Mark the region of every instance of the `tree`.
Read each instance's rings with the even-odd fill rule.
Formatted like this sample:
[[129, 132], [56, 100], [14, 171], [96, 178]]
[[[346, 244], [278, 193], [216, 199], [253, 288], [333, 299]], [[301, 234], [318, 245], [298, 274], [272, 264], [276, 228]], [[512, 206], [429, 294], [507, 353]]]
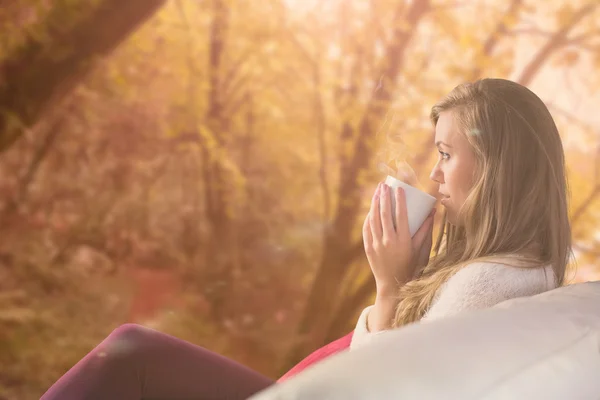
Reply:
[[[581, 49], [585, 49], [586, 42], [597, 36], [597, 32], [592, 28], [585, 32], [573, 37], [569, 37], [569, 33], [577, 27], [585, 18], [590, 16], [598, 7], [598, 2], [589, 2], [577, 9], [561, 14], [558, 22], [559, 28], [554, 32], [545, 32], [537, 28], [516, 28], [516, 23], [524, 9], [523, 0], [513, 0], [506, 9], [485, 39], [480, 41], [475, 53], [476, 57], [465, 71], [465, 79], [474, 80], [484, 76], [493, 64], [494, 56], [496, 50], [505, 46], [504, 42], [512, 39], [516, 35], [541, 35], [548, 38], [546, 43], [535, 53], [519, 75], [517, 82], [528, 86], [544, 66], [557, 53], [569, 46], [582, 46]], [[345, 300], [336, 312], [327, 337], [327, 341], [334, 340], [351, 328], [348, 324], [356, 314], [358, 309], [373, 295], [374, 283], [372, 279], [368, 279], [353, 288], [350, 292], [343, 296]], [[424, 170], [431, 155], [428, 146], [423, 146], [423, 150], [414, 157], [412, 164], [416, 170]], [[600, 191], [593, 189], [582, 206], [591, 203], [596, 197]], [[580, 207], [574, 213], [573, 223], [575, 223], [585, 208]], [[362, 242], [352, 252], [362, 251]], [[434, 190], [434, 183], [430, 183], [429, 189]], [[446, 9], [438, 11], [446, 14]], [[452, 25], [459, 25], [455, 20]], [[433, 143], [431, 135], [428, 140]]]
[[[349, 240], [344, 242], [344, 234], [335, 228], [339, 227], [334, 222], [330, 234], [337, 239], [326, 238], [324, 244], [325, 253], [310, 294], [305, 314], [299, 329], [300, 343], [289, 356], [286, 367], [323, 343], [341, 336], [349, 327], [347, 323], [368, 298], [373, 295], [374, 285], [372, 279], [367, 278], [362, 283], [348, 286], [350, 293], [345, 293], [338, 291], [340, 284], [333, 282], [341, 282], [351, 269], [347, 264], [342, 267], [336, 268], [344, 260], [348, 261], [350, 257], [334, 256], [336, 245], [342, 247], [345, 254], [357, 254], [361, 249], [361, 242], [351, 245]], [[599, 4], [595, 2], [588, 2], [581, 7], [564, 14], [555, 33], [549, 34], [547, 43], [534, 55], [517, 80], [520, 84], [528, 85], [552, 55], [569, 45], [582, 42], [594, 37], [594, 33], [583, 34], [571, 39], [568, 34], [585, 18], [595, 11]], [[515, 26], [520, 13], [523, 9], [523, 1], [514, 0], [508, 6], [488, 35], [474, 54], [475, 58], [470, 68], [459, 67], [458, 71], [464, 79], [479, 77], [487, 71], [491, 71], [494, 53], [498, 47], [507, 48], [502, 40], [513, 36], [517, 30]], [[417, 154], [412, 165], [418, 170], [423, 170], [432, 152], [425, 146], [423, 151]], [[341, 187], [356, 176], [342, 169], [341, 175]], [[339, 191], [339, 199], [347, 200], [350, 192]], [[446, 13], [446, 10], [433, 7], [433, 12]], [[368, 159], [372, 153], [368, 151], [361, 151]], [[343, 298], [339, 305], [335, 304], [334, 298]], [[472, 43], [476, 39], [468, 39], [464, 43]], [[353, 214], [348, 213], [343, 216], [347, 218]], [[593, 190], [591, 196], [596, 196]], [[323, 335], [323, 328], [327, 333]]]
[[[37, 28], [37, 34], [31, 35], [25, 43], [6, 56], [1, 67], [0, 106], [2, 110], [0, 117], [0, 152], [5, 150], [27, 129], [32, 128], [41, 118], [58, 105], [96, 64], [98, 59], [108, 54], [142, 23], [148, 19], [164, 4], [166, 0], [135, 0], [124, 2], [117, 0], [103, 0], [81, 3], [63, 0], [56, 0]], [[73, 18], [66, 20], [66, 15]], [[110, 23], [111, 29], [105, 28]]]
[[[425, 183], [433, 156], [428, 108], [459, 82], [483, 76], [518, 77], [555, 34], [569, 24], [573, 25], [562, 44], [546, 55], [530, 81], [533, 90], [546, 99], [564, 137], [571, 180], [573, 236], [581, 267], [597, 266], [600, 244], [596, 238], [600, 192], [593, 165], [599, 155], [584, 146], [597, 142], [598, 125], [592, 116], [600, 74], [585, 68], [597, 57], [598, 17], [576, 13], [588, 0], [552, 0], [541, 11], [525, 0], [470, 2], [438, 0], [419, 10], [427, 3], [379, 0], [284, 1], [212, 0], [203, 2], [180, 0], [168, 3], [85, 75], [58, 108], [50, 105], [0, 159], [0, 289], [1, 293], [0, 339], [8, 350], [0, 354], [0, 398], [35, 398], [127, 317], [136, 274], [159, 277], [156, 283], [181, 282], [171, 304], [163, 304], [138, 322], [202, 345], [276, 378], [283, 360], [288, 366], [320, 345], [352, 330], [359, 312], [376, 293], [359, 232], [376, 182], [382, 177], [377, 163], [405, 158]], [[35, 38], [46, 47], [55, 35], [36, 35], [48, 28], [49, 0], [11, 0], [0, 9], [0, 23], [7, 33], [0, 38], [1, 57], [15, 59], [16, 51]], [[74, 26], [96, 11], [101, 2], [52, 2], [72, 11], [58, 24], [61, 32], [74, 33]], [[560, 96], [549, 95], [545, 87], [570, 81], [576, 83]], [[18, 11], [24, 3], [41, 5], [34, 13]], [[149, 298], [142, 308], [159, 299]]]
[[385, 82], [379, 89], [374, 91], [355, 131], [348, 120], [343, 122], [340, 135], [344, 146], [352, 146], [352, 153], [343, 155], [339, 176], [341, 180], [337, 195], [339, 202], [333, 216], [332, 227], [325, 232], [323, 251], [319, 265], [298, 330], [299, 341], [291, 351], [286, 361], [287, 366], [291, 365], [323, 343], [327, 335], [330, 320], [334, 312], [346, 265], [340, 262], [345, 259], [344, 255], [353, 245], [352, 231], [359, 217], [361, 202], [360, 189], [363, 175], [374, 152], [373, 141], [377, 124], [386, 113], [386, 107], [390, 102], [393, 92], [393, 85], [403, 66], [408, 46], [421, 20], [429, 9], [429, 1], [415, 1], [405, 12], [400, 5], [396, 11], [397, 18], [392, 38], [385, 51], [385, 58], [379, 67], [378, 73], [370, 78], [374, 83], [383, 78]]

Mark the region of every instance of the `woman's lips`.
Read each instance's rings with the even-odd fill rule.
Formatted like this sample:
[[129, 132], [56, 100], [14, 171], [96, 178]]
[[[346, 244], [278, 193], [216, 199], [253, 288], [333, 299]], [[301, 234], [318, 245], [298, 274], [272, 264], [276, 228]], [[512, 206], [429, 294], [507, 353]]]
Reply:
[[449, 196], [442, 196], [440, 200], [440, 202], [443, 206], [444, 205], [449, 201]]

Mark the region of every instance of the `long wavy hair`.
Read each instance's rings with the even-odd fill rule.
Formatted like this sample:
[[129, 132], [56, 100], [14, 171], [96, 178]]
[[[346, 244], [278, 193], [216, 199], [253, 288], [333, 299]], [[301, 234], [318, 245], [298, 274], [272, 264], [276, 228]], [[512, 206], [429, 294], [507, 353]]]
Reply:
[[430, 307], [440, 287], [457, 271], [470, 263], [478, 261], [491, 261], [523, 268], [552, 266], [556, 285], [562, 285], [571, 253], [571, 231], [568, 215], [568, 191], [563, 147], [555, 122], [542, 100], [526, 87], [508, 80], [489, 78], [459, 85], [432, 108], [430, 118], [435, 127], [441, 112], [451, 112], [461, 132], [468, 140], [477, 158], [474, 185], [459, 213], [460, 224], [456, 226], [447, 223], [445, 214], [434, 250], [434, 255], [419, 277], [400, 288], [398, 305], [393, 323], [395, 328], [421, 319]]

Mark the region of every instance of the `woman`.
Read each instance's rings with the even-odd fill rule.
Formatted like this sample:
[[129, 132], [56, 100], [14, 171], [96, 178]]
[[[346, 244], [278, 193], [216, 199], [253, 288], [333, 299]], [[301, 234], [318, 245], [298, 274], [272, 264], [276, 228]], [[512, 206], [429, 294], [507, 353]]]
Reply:
[[[435, 247], [436, 257], [430, 260], [433, 212], [412, 239], [409, 234], [404, 195], [402, 190], [392, 194], [385, 184], [378, 187], [363, 227], [363, 236], [366, 254], [376, 281], [377, 293], [375, 303], [363, 311], [353, 334], [344, 338], [353, 348], [368, 341], [378, 332], [417, 321], [443, 317], [469, 310], [490, 307], [506, 299], [537, 294], [562, 284], [570, 252], [570, 228], [567, 213], [567, 194], [563, 147], [554, 121], [542, 101], [525, 87], [506, 80], [486, 79], [459, 86], [432, 109], [431, 118], [436, 130], [435, 141], [440, 157], [430, 176], [438, 185], [445, 212], [443, 227]], [[272, 380], [218, 355], [170, 336], [135, 325], [123, 325], [54, 384], [41, 399], [131, 399], [152, 398], [185, 399], [244, 399], [274, 383]], [[396, 231], [392, 222], [391, 195], [396, 196]], [[334, 353], [347, 345], [333, 345], [325, 348], [327, 354]], [[311, 355], [309, 364], [324, 357]]]
[[[369, 332], [376, 332], [417, 321], [449, 316], [467, 310], [486, 308], [510, 298], [533, 295], [563, 284], [566, 267], [571, 253], [571, 236], [568, 214], [564, 153], [557, 128], [546, 106], [534, 93], [517, 83], [500, 79], [484, 79], [471, 84], [460, 85], [431, 109], [431, 119], [435, 127], [435, 141], [439, 154], [438, 161], [429, 177], [439, 185], [442, 204], [446, 211], [444, 224], [436, 245], [436, 257], [428, 262], [422, 272], [414, 260], [419, 254], [419, 243], [425, 243], [419, 255], [429, 254], [430, 245], [419, 237], [419, 231], [411, 241], [408, 234], [405, 209], [397, 217], [397, 225], [405, 228], [396, 232], [391, 225], [389, 187], [380, 184], [375, 194], [369, 215], [363, 227], [365, 250], [377, 282], [377, 293], [374, 305], [364, 310], [354, 331], [351, 349], [371, 339]], [[404, 203], [403, 192], [396, 192], [397, 203]]]

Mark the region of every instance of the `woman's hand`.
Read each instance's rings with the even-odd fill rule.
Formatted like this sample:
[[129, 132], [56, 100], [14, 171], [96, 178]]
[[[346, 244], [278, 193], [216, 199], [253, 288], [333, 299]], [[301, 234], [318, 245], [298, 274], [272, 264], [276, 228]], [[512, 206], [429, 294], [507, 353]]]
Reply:
[[[365, 252], [376, 282], [377, 294], [375, 305], [369, 316], [369, 330], [375, 331], [389, 328], [397, 300], [396, 299], [398, 288], [419, 274], [428, 261], [432, 243], [432, 232], [435, 208], [412, 238], [409, 231], [405, 193], [400, 187], [392, 194], [392, 189], [385, 184], [380, 183], [374, 195], [369, 213], [363, 226], [363, 237]], [[396, 230], [392, 220], [391, 195], [395, 196], [396, 202], [395, 216], [396, 220]]]
[[370, 211], [363, 225], [363, 237], [365, 252], [376, 281], [378, 293], [384, 294], [395, 293], [400, 286], [414, 278], [427, 263], [431, 249], [434, 209], [416, 233], [413, 238], [410, 237], [405, 194], [401, 188], [395, 191], [396, 203], [395, 215], [397, 228], [395, 230], [392, 220], [391, 195], [392, 189], [385, 184], [380, 183], [374, 195]]

